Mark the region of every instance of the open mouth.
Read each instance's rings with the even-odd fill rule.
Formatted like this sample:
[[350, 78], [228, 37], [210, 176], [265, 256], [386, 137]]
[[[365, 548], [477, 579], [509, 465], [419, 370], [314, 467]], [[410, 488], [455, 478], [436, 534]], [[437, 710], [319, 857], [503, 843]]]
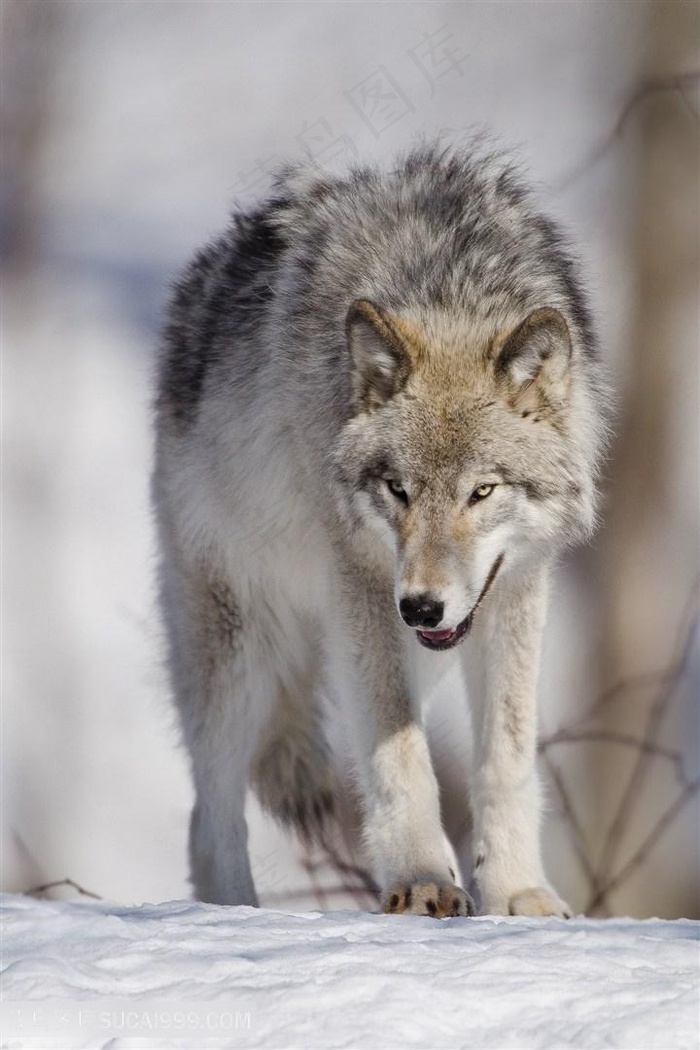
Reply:
[[453, 628], [441, 630], [428, 630], [418, 629], [416, 633], [419, 641], [423, 646], [434, 651], [442, 651], [452, 648], [461, 642], [471, 629], [474, 617], [481, 603], [490, 589], [502, 564], [504, 557], [503, 552], [496, 559], [489, 573], [484, 586], [474, 606], [466, 618]]
[[427, 648], [434, 650], [445, 650], [454, 647], [467, 635], [472, 625], [474, 609], [466, 618], [453, 629], [443, 630], [417, 630], [417, 636], [420, 643]]

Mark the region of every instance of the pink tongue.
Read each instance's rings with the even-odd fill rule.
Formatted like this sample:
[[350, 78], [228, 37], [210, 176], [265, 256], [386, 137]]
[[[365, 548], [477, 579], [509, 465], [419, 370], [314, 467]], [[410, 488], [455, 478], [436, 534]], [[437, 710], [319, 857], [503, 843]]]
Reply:
[[451, 628], [447, 630], [425, 631], [420, 632], [423, 636], [429, 639], [439, 641], [445, 640], [452, 636], [454, 632]]

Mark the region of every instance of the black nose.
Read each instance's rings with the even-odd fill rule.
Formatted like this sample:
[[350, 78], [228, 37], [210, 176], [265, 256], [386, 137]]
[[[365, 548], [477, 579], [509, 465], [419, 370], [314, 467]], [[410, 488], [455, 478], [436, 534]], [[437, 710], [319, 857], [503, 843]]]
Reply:
[[428, 595], [423, 594], [414, 596], [402, 598], [399, 604], [399, 611], [406, 624], [412, 627], [420, 627], [430, 629], [437, 627], [443, 618], [444, 610], [444, 603], [433, 599]]

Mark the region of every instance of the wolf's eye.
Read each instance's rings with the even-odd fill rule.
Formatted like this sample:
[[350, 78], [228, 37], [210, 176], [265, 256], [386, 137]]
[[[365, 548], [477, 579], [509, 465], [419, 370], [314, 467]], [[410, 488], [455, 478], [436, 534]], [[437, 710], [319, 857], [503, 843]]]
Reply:
[[387, 487], [393, 496], [405, 504], [408, 504], [408, 497], [406, 492], [399, 482], [392, 478], [385, 478], [384, 480]]
[[495, 488], [495, 484], [483, 484], [476, 487], [469, 498], [469, 505], [473, 505], [475, 503], [485, 499], [492, 493]]

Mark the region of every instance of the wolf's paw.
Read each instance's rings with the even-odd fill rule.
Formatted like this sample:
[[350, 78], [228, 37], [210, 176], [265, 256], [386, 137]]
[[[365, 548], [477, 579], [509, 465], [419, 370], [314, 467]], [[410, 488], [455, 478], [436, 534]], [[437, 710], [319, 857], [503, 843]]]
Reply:
[[393, 886], [383, 894], [381, 904], [383, 913], [405, 913], [438, 918], [457, 916], [473, 916], [476, 910], [472, 898], [462, 889], [454, 885], [439, 885], [435, 883], [426, 882]]
[[508, 909], [508, 913], [512, 916], [554, 916], [567, 919], [573, 917], [573, 912], [569, 905], [559, 898], [553, 890], [543, 887], [535, 887], [520, 892], [511, 897]]
[[327, 821], [333, 814], [336, 789], [335, 777], [325, 749], [320, 742], [305, 734], [290, 734], [284, 737], [272, 740], [260, 751], [255, 764], [253, 786], [262, 805], [284, 826], [294, 828], [306, 841], [321, 840]]

